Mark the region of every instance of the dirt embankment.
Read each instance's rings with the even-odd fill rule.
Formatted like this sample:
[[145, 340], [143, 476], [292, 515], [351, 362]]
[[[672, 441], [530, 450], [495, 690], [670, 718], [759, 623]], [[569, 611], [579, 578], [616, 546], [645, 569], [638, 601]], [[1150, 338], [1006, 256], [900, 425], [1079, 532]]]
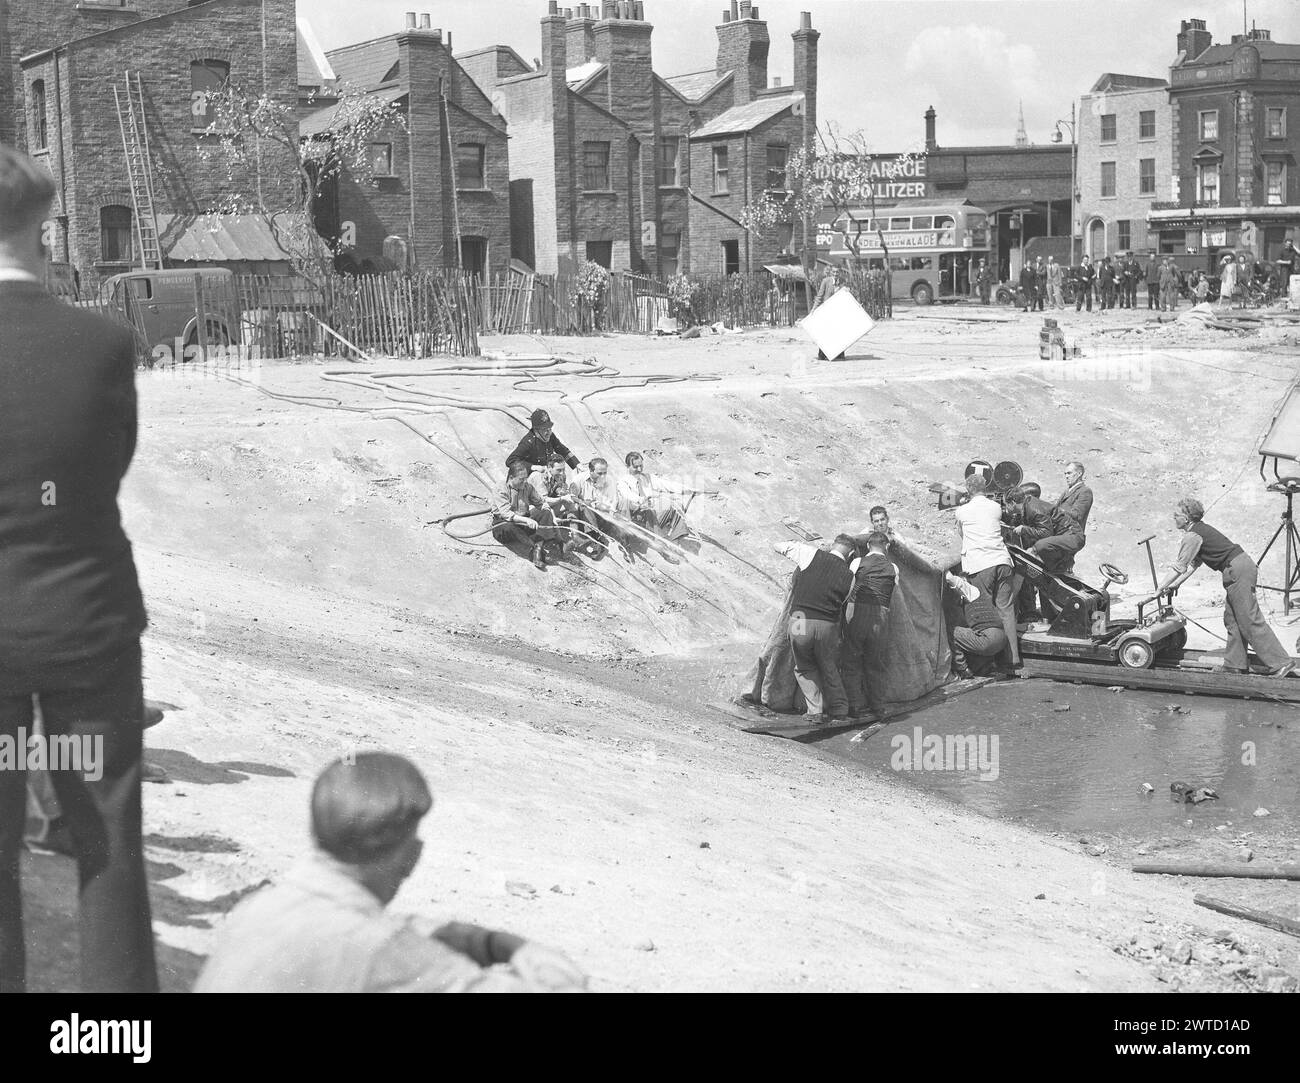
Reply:
[[[1278, 510], [1253, 477], [1253, 442], [1291, 373], [1291, 359], [1186, 347], [1134, 352], [1119, 379], [1090, 379], [1037, 362], [1037, 321], [977, 325], [909, 317], [881, 327], [844, 363], [815, 363], [798, 333], [760, 332], [695, 341], [555, 340], [540, 349], [607, 361], [622, 378], [407, 375], [438, 364], [384, 363], [407, 387], [509, 408], [518, 418], [538, 404], [551, 410], [559, 434], [583, 458], [645, 450], [650, 468], [722, 494], [697, 499], [691, 518], [711, 542], [683, 566], [577, 562], [542, 573], [491, 544], [463, 545], [428, 523], [480, 501], [522, 429], [502, 413], [462, 407], [408, 417], [437, 447], [395, 422], [260, 395], [333, 395], [346, 407], [383, 406], [378, 392], [321, 383], [316, 365], [272, 365], [231, 381], [165, 373], [141, 376], [141, 449], [123, 496], [154, 623], [147, 641], [149, 694], [182, 707], [150, 734], [151, 755], [175, 780], [146, 794], [159, 924], [172, 986], [185, 987], [224, 909], [303, 850], [309, 781], [326, 761], [353, 745], [395, 748], [421, 763], [438, 795], [424, 862], [396, 905], [499, 924], [564, 947], [591, 970], [597, 989], [1141, 989], [1159, 983], [1125, 948], [1157, 913], [1178, 941], [1213, 927], [1181, 891], [1106, 869], [1026, 830], [970, 815], [845, 763], [736, 731], [704, 705], [731, 692], [772, 617], [783, 566], [770, 544], [791, 537], [779, 520], [793, 514], [821, 532], [864, 524], [871, 504], [887, 503], [903, 533], [943, 548], [956, 538], [924, 485], [957, 477], [970, 457], [1015, 458], [1053, 494], [1064, 459], [1083, 458], [1097, 496], [1085, 562], [1115, 561], [1142, 580], [1136, 539], [1157, 529], [1167, 558], [1176, 543], [1166, 509], [1185, 490], [1223, 499], [1207, 517], [1256, 550]], [[1187, 602], [1211, 603], [1216, 589], [1205, 572]], [[1278, 940], [1259, 933], [1258, 965], [1277, 958]], [[705, 378], [634, 386], [654, 374]], [[493, 344], [538, 353], [535, 339]]]

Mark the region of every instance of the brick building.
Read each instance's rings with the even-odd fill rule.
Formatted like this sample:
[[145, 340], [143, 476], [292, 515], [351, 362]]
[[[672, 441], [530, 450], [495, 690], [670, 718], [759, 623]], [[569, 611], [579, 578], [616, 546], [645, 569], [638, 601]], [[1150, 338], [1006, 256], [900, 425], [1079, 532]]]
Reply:
[[[263, 220], [235, 222], [200, 218], [231, 191], [221, 162], [204, 160], [201, 150], [209, 120], [202, 96], [229, 78], [251, 91], [294, 106], [299, 87], [298, 42], [294, 0], [212, 0], [188, 5], [141, 1], [117, 6], [9, 0], [3, 10], [21, 54], [10, 100], [20, 117], [4, 110], [22, 146], [48, 167], [57, 184], [56, 206], [46, 236], [52, 259], [73, 265], [85, 288], [101, 277], [131, 268], [139, 259], [132, 198], [114, 89], [125, 92], [125, 72], [139, 73], [151, 155], [154, 199], [162, 234], [162, 247], [171, 264], [220, 263], [246, 270], [280, 269], [286, 262]], [[263, 140], [260, 175], [251, 181], [273, 206], [293, 181], [287, 157]]]
[[1158, 238], [1147, 233], [1147, 218], [1155, 202], [1170, 199], [1172, 154], [1171, 119], [1166, 80], [1159, 78], [1106, 73], [1081, 97], [1077, 125], [1078, 144], [1077, 185], [1079, 199], [1077, 220], [1082, 252], [1094, 258], [1129, 251], [1148, 252], [1158, 248]]
[[1269, 31], [1260, 29], [1233, 36], [1230, 43], [1215, 45], [1202, 19], [1182, 20], [1177, 40], [1177, 57], [1170, 71], [1169, 95], [1171, 112], [1174, 195], [1170, 201], [1155, 203], [1148, 218], [1149, 230], [1158, 235], [1160, 251], [1203, 253], [1209, 266], [1217, 263], [1219, 250], [1246, 250], [1271, 262], [1287, 236], [1300, 237], [1300, 180], [1296, 165], [1300, 149], [1300, 45], [1272, 42]]
[[807, 14], [794, 36], [794, 85], [768, 87], [769, 28], [751, 2], [733, 3], [716, 29], [718, 45], [713, 65], [706, 70], [668, 78], [653, 71], [652, 30], [641, 2], [606, 2], [562, 9], [552, 0], [541, 24], [541, 61], [535, 71], [504, 45], [459, 58], [509, 122], [512, 235], [515, 256], [542, 273], [570, 269], [589, 258], [607, 267], [656, 274], [753, 269], [791, 243], [794, 227], [761, 242], [746, 235], [735, 217], [770, 184], [785, 184], [785, 160], [814, 130], [816, 111], [816, 33]]
[[[345, 173], [327, 197], [328, 211], [318, 216], [318, 229], [328, 237], [343, 236], [352, 260], [363, 269], [377, 265], [383, 256], [399, 264], [442, 267], [458, 265], [484, 276], [507, 268], [510, 256], [510, 176], [505, 122], [484, 92], [452, 53], [452, 32], [432, 28], [429, 15], [409, 16], [405, 31], [327, 52], [328, 61], [340, 84], [350, 84], [399, 107], [406, 127], [392, 125], [376, 135], [371, 145], [372, 180], [364, 181]], [[332, 120], [337, 105], [322, 97], [325, 106], [300, 119], [300, 132], [305, 139], [321, 133]]]
[[[924, 114], [924, 152], [918, 149], [907, 165], [906, 176], [888, 177], [889, 168], [901, 158], [900, 152], [870, 155], [883, 171], [880, 183], [873, 182], [876, 210], [965, 203], [988, 213], [989, 260], [1000, 281], [1013, 280], [1018, 274], [1026, 245], [1041, 238], [1062, 238], [1062, 253], [1068, 252], [1070, 224], [1071, 146], [1067, 144], [1034, 145], [1021, 132], [1015, 144], [943, 147], [937, 139], [937, 112], [931, 106]], [[829, 209], [819, 216], [818, 249], [822, 258], [834, 247], [834, 236], [826, 226], [836, 215]], [[956, 275], [955, 292], [962, 294], [970, 291], [968, 264], [966, 276]], [[864, 192], [857, 209], [870, 215], [871, 191]]]

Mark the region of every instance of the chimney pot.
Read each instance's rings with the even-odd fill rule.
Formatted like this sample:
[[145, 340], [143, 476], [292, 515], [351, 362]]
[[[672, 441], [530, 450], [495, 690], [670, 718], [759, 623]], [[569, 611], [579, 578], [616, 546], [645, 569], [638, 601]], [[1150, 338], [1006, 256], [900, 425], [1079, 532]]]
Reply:
[[554, 15], [558, 14], [558, 0], [548, 0], [548, 15]]
[[751, 9], [751, 18], [757, 21], [760, 17], [759, 14], [759, 10], [757, 6], [753, 6]]
[[800, 29], [812, 29], [811, 12], [800, 12]]
[[726, 24], [731, 21], [731, 15], [729, 11], [724, 10], [722, 14], [722, 23]]
[[420, 30], [432, 30], [430, 13], [422, 13], [420, 17]]
[[751, 0], [739, 0], [739, 12], [741, 20], [746, 20], [750, 18]]
[[417, 20], [416, 13], [412, 12], [406, 12], [406, 26], [409, 31], [417, 28]]
[[736, 21], [739, 17], [739, 9], [738, 0], [731, 0], [730, 8], [731, 14], [731, 21]]
[[780, 88], [782, 84], [781, 77], [779, 76], [774, 76], [772, 81], [774, 88]]
[[446, 45], [448, 50], [452, 49], [452, 33], [449, 29], [445, 36]]

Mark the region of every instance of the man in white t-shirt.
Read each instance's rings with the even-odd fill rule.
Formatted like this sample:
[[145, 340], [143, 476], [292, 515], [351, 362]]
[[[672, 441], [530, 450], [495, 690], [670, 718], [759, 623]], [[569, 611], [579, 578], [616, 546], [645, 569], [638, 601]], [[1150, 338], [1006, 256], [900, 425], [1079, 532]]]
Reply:
[[972, 498], [954, 511], [961, 533], [961, 569], [964, 576], [979, 587], [984, 596], [992, 600], [1002, 619], [1008, 642], [1007, 653], [1012, 668], [1020, 665], [1014, 606], [1014, 572], [1012, 559], [1002, 539], [1002, 510], [999, 504], [985, 495], [989, 483], [982, 473], [975, 473], [966, 478], [966, 487]]

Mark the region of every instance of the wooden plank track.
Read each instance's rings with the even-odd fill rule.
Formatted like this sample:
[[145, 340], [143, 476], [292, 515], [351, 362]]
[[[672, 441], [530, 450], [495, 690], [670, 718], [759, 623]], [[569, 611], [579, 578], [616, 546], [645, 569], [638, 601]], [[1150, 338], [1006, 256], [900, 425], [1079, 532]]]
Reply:
[[708, 705], [726, 715], [732, 720], [747, 723], [741, 727], [743, 732], [783, 738], [808, 743], [852, 731], [868, 729], [930, 707], [992, 683], [993, 678], [974, 678], [966, 680], [955, 680], [913, 701], [889, 704], [884, 711], [866, 720], [816, 726], [808, 724], [803, 715], [776, 712], [754, 704], [736, 702]]
[[[1025, 656], [1023, 674], [1032, 678], [1043, 678], [1079, 683], [1237, 698], [1253, 698], [1286, 703], [1300, 703], [1300, 679], [1290, 678], [1279, 679], [1253, 674], [1228, 674], [1197, 668], [1165, 666], [1149, 669], [1132, 669], [1118, 665], [1094, 664]], [[1193, 658], [1188, 658], [1189, 665], [1197, 664]]]

